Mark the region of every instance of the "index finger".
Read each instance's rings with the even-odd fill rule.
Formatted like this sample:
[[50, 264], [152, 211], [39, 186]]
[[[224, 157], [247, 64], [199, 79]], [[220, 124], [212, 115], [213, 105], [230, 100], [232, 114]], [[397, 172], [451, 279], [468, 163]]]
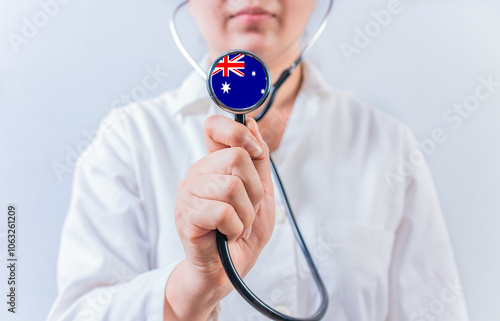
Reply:
[[257, 157], [261, 155], [262, 151], [262, 147], [261, 145], [253, 133], [246, 126], [235, 121], [227, 117], [219, 115], [209, 116], [205, 121], [204, 126], [205, 141], [207, 149], [210, 153], [228, 147], [241, 147], [248, 151], [251, 157]]

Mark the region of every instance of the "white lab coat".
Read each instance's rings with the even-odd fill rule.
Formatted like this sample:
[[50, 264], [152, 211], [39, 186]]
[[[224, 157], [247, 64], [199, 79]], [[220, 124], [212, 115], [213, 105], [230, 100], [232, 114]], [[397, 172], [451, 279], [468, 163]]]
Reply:
[[[305, 61], [303, 83], [279, 147], [272, 155], [282, 179], [300, 227], [329, 292], [329, 308], [324, 321], [415, 321], [434, 320], [463, 321], [468, 320], [462, 289], [450, 242], [428, 167], [418, 154], [418, 147], [408, 128], [384, 113], [358, 100], [349, 93], [328, 86], [317, 69]], [[178, 184], [193, 163], [207, 154], [203, 138], [203, 123], [207, 116], [215, 114], [230, 115], [211, 104], [204, 82], [194, 71], [178, 89], [151, 100], [115, 110], [102, 122], [100, 132], [77, 164], [70, 207], [63, 230], [59, 257], [58, 278], [59, 293], [48, 320], [98, 320], [121, 321], [136, 320], [163, 321], [164, 289], [170, 273], [184, 255], [174, 222], [174, 210]], [[271, 239], [245, 281], [258, 296], [281, 311], [305, 317], [315, 311], [319, 300], [316, 288], [285, 217], [279, 194], [275, 192], [277, 206], [276, 225]], [[244, 321], [265, 320], [234, 291], [220, 303], [218, 319], [222, 321]]]

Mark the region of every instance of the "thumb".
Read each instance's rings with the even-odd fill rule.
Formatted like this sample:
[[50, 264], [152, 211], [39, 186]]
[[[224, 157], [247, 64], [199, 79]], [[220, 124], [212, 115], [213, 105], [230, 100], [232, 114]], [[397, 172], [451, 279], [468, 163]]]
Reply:
[[252, 157], [253, 162], [259, 176], [263, 184], [264, 189], [266, 193], [274, 197], [274, 190], [271, 177], [270, 160], [270, 153], [269, 148], [267, 144], [263, 139], [260, 133], [258, 125], [256, 121], [252, 118], [248, 117], [246, 121], [246, 125], [258, 141], [262, 149], [262, 153], [257, 157]]

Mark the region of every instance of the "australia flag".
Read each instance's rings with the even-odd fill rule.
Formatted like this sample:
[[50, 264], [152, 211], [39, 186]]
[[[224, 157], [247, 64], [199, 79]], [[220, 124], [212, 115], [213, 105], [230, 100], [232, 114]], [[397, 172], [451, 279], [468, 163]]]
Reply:
[[268, 83], [268, 75], [264, 66], [257, 59], [252, 56], [239, 53], [225, 55], [216, 65], [212, 67], [211, 80], [211, 89], [213, 94], [220, 103], [231, 109], [238, 110], [243, 110], [248, 109], [256, 105], [266, 94]]

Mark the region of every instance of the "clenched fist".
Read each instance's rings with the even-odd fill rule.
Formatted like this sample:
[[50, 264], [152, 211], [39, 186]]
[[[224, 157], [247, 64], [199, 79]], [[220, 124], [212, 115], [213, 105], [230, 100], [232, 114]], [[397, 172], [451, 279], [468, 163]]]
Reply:
[[232, 259], [240, 275], [244, 277], [253, 266], [263, 248], [270, 238], [274, 227], [275, 213], [274, 194], [270, 168], [269, 150], [260, 133], [256, 121], [250, 118], [247, 119], [247, 127], [224, 116], [211, 116], [205, 121], [204, 136], [208, 154], [190, 167], [183, 181], [179, 184], [175, 215], [176, 227], [184, 248], [185, 258], [171, 274], [166, 289], [165, 320], [206, 320], [215, 305], [233, 289], [219, 260], [216, 240], [216, 229], [227, 236]]

